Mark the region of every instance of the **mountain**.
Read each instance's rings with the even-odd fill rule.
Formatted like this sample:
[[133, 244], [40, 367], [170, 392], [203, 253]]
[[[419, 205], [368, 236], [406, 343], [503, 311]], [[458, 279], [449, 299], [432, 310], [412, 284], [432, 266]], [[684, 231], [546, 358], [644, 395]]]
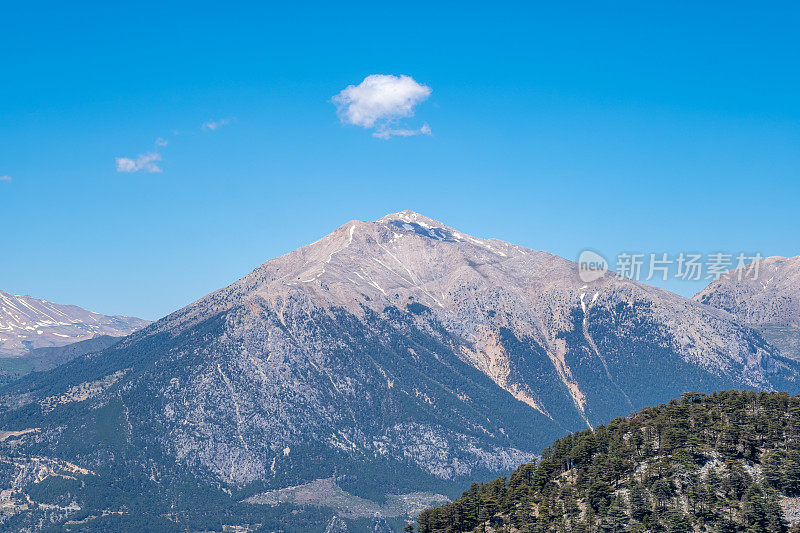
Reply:
[[756, 266], [749, 266], [731, 271], [711, 284], [695, 296], [695, 300], [729, 312], [740, 321], [757, 329], [771, 344], [780, 349], [785, 356], [800, 360], [800, 255], [789, 258], [776, 256], [761, 259]]
[[123, 316], [106, 316], [71, 305], [63, 305], [33, 298], [29, 296], [16, 296], [0, 290], [0, 357], [15, 356], [22, 355], [31, 350], [43, 347], [58, 347], [84, 340], [100, 335], [125, 336], [150, 323], [138, 318]]
[[543, 532], [580, 531], [732, 531], [783, 533], [800, 528], [800, 397], [779, 393], [728, 391], [709, 396], [695, 393], [614, 421], [593, 431], [588, 430], [559, 439], [543, 453], [541, 461], [520, 466], [509, 477], [482, 484], [475, 483], [457, 501], [421, 513], [418, 520], [418, 533], [444, 533], [456, 531], [520, 531]]
[[[492, 239], [476, 238], [418, 214], [404, 210], [373, 222], [352, 221], [310, 245], [265, 263], [240, 280], [136, 332], [102, 352], [81, 357], [48, 372], [31, 374], [0, 390], [0, 429], [10, 434], [3, 445], [16, 459], [0, 483], [16, 501], [7, 523], [15, 526], [84, 519], [110, 526], [207, 529], [246, 524], [305, 531], [369, 521], [374, 514], [395, 522], [458, 491], [469, 479], [488, 479], [530, 460], [553, 439], [690, 391], [714, 391], [733, 387], [798, 391], [799, 364], [782, 357], [755, 331], [738, 323], [725, 311], [610, 274], [587, 285], [579, 280], [577, 265], [559, 257]], [[345, 514], [342, 501], [354, 502], [361, 514]], [[42, 504], [21, 512], [27, 498]], [[310, 499], [323, 486], [325, 497]]]
[[113, 337], [106, 335], [101, 335], [93, 338], [63, 346], [38, 348], [19, 356], [11, 357], [0, 357], [0, 385], [6, 384], [34, 371], [42, 371], [49, 370], [78, 357], [91, 353], [98, 352], [111, 346], [120, 340], [120, 337]]

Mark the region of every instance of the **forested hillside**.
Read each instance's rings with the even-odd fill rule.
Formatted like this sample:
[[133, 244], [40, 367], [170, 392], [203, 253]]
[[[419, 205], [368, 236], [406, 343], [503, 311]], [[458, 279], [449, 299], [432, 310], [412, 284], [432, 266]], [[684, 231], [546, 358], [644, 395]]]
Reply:
[[418, 519], [418, 532], [490, 531], [557, 532], [569, 531], [772, 532], [800, 531], [790, 524], [800, 518], [795, 497], [800, 496], [800, 395], [729, 391], [708, 395], [690, 393], [665, 405], [643, 409], [635, 415], [614, 419], [610, 424], [564, 437], [543, 452], [540, 462], [523, 465], [510, 475], [484, 484], [473, 484], [457, 501], [423, 512]]

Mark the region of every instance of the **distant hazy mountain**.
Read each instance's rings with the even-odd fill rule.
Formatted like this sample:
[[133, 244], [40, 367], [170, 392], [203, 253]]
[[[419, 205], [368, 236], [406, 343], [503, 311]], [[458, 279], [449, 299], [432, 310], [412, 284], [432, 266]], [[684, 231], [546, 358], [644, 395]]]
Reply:
[[[13, 449], [18, 459], [0, 485], [48, 505], [7, 519], [14, 527], [70, 517], [69, 504], [81, 508], [74, 516], [97, 516], [109, 522], [152, 519], [162, 527], [170, 524], [200, 530], [227, 524], [294, 524], [300, 531], [367, 518], [335, 511], [343, 500], [355, 502], [366, 513], [408, 513], [440, 498], [431, 492], [457, 493], [467, 479], [486, 479], [528, 460], [556, 436], [598, 424], [685, 392], [735, 388], [781, 389], [800, 393], [798, 364], [780, 357], [756, 332], [737, 323], [729, 313], [667, 292], [610, 275], [586, 285], [579, 280], [574, 262], [497, 240], [476, 238], [407, 210], [372, 222], [351, 221], [317, 242], [263, 264], [244, 278], [135, 333], [99, 354], [76, 359], [51, 372], [32, 374], [0, 391], [0, 431], [15, 431]], [[47, 461], [52, 472], [66, 468], [77, 481], [64, 490], [45, 491], [26, 482]], [[307, 498], [323, 486], [328, 496]]]
[[26, 296], [13, 295], [0, 290], [0, 357], [7, 356], [21, 355], [33, 349], [44, 347], [58, 347], [84, 340], [100, 335], [125, 336], [149, 323], [148, 321], [126, 316], [108, 316], [86, 310], [73, 305], [62, 305]]
[[712, 283], [693, 298], [698, 301], [728, 311], [742, 322], [758, 329], [767, 340], [782, 351], [784, 355], [800, 360], [800, 256], [789, 258], [776, 256], [763, 259], [759, 263], [757, 271], [751, 267], [746, 267], [742, 271], [734, 270]]
[[64, 363], [87, 354], [98, 352], [111, 346], [120, 340], [120, 337], [113, 337], [106, 335], [102, 335], [64, 346], [39, 348], [18, 356], [0, 357], [0, 385], [6, 384], [34, 371], [43, 371], [52, 369]]

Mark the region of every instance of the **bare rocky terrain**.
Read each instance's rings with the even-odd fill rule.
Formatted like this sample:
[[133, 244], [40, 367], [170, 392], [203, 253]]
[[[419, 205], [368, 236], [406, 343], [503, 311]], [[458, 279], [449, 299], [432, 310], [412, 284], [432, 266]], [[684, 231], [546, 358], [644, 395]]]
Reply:
[[302, 485], [261, 493], [247, 498], [246, 502], [259, 505], [277, 506], [282, 503], [290, 503], [296, 505], [310, 505], [331, 508], [344, 518], [368, 518], [377, 515], [385, 517], [402, 517], [415, 516], [427, 508], [445, 503], [449, 500], [441, 495], [422, 492], [399, 495], [388, 494], [385, 503], [380, 504], [348, 493], [342, 490], [332, 477], [313, 481]]

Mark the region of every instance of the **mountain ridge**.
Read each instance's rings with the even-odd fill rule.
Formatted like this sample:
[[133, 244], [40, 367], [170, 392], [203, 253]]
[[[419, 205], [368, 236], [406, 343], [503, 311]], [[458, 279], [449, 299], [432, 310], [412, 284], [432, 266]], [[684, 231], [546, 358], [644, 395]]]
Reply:
[[[365, 307], [380, 313], [392, 293], [401, 305], [424, 303], [429, 308], [442, 309], [442, 321], [453, 323], [465, 333], [457, 322], [464, 317], [453, 317], [447, 306], [443, 305], [444, 293], [462, 280], [472, 283], [477, 275], [486, 278], [488, 270], [505, 270], [500, 281], [519, 286], [538, 278], [534, 291], [551, 293], [554, 285], [570, 285], [570, 289], [556, 294], [563, 306], [565, 298], [572, 305], [580, 304], [584, 316], [597, 303], [603, 289], [629, 293], [624, 297], [654, 300], [678, 310], [693, 308], [721, 323], [726, 321], [726, 315], [707, 307], [694, 306], [689, 300], [664, 290], [613, 276], [586, 285], [579, 280], [575, 263], [546, 252], [535, 251], [494, 239], [480, 239], [464, 234], [437, 221], [410, 211], [401, 211], [383, 217], [376, 222], [350, 221], [315, 242], [263, 264], [237, 282], [196, 302], [202, 309], [206, 303], [223, 310], [225, 304], [249, 294], [263, 297], [268, 301], [285, 298], [288, 291], [300, 290], [311, 300], [319, 298], [339, 305], [355, 315], [360, 315]], [[440, 271], [448, 269], [448, 258], [441, 254], [428, 262], [409, 267], [408, 255], [425, 255], [426, 251], [415, 247], [404, 255], [386, 249], [386, 240], [390, 243], [411, 233], [445, 245], [464, 242], [471, 246], [469, 253], [478, 254], [478, 263], [471, 257], [462, 257], [457, 272], [442, 275]], [[548, 345], [555, 366], [560, 366], [557, 338], [546, 339], [546, 333], [565, 326], [569, 316], [557, 318], [527, 314], [517, 323], [525, 328], [523, 334], [535, 336], [540, 344]], [[353, 259], [347, 255], [354, 238], [372, 240], [372, 256]], [[581, 404], [583, 396], [571, 379], [567, 368], [560, 377], [572, 394], [575, 404]], [[490, 367], [495, 363], [491, 354], [479, 361], [480, 354], [472, 354], [476, 364]], [[514, 393], [538, 410], [542, 407], [525, 391]], [[744, 378], [745, 383], [756, 386], [766, 383], [762, 374]], [[393, 234], [382, 243], [376, 239], [376, 225], [385, 233], [390, 230]], [[703, 356], [697, 348], [688, 347], [696, 361]], [[361, 269], [350, 272], [350, 263], [360, 264]], [[495, 339], [483, 337], [482, 344], [491, 345]], [[706, 331], [696, 337], [713, 336], [713, 331]], [[515, 269], [524, 273], [521, 277], [513, 275]], [[691, 319], [681, 324], [689, 330]], [[477, 321], [486, 323], [486, 317], [479, 317]], [[595, 288], [587, 299], [589, 287]], [[745, 356], [739, 356], [739, 363], [744, 362]], [[730, 361], [718, 361], [723, 366]]]
[[[371, 222], [351, 221], [313, 243], [266, 262], [246, 276], [137, 331], [102, 352], [80, 357], [50, 372], [27, 376], [0, 390], [0, 430], [24, 433], [12, 440], [16, 456], [61, 459], [97, 474], [100, 494], [117, 494], [115, 487], [136, 482], [143, 499], [135, 511], [159, 520], [171, 512], [163, 501], [181, 500], [186, 522], [200, 527], [219, 513], [266, 517], [281, 509], [246, 503], [248, 498], [333, 477], [348, 494], [367, 499], [426, 491], [453, 495], [465, 480], [498, 475], [531, 458], [555, 437], [589, 427], [689, 390], [717, 390], [739, 387], [798, 390], [799, 364], [780, 357], [756, 332], [735, 322], [727, 312], [610, 274], [588, 285], [579, 280], [577, 266], [566, 259], [496, 240], [476, 238], [407, 210]], [[80, 490], [80, 511], [120, 511]], [[200, 500], [218, 502], [202, 512], [184, 500], [188, 485], [203, 491]], [[14, 520], [58, 521], [55, 511], [16, 515]], [[30, 489], [17, 472], [12, 490], [27, 494]]]
[[104, 315], [72, 305], [58, 304], [24, 295], [16, 295], [0, 290], [0, 356], [20, 356], [33, 349], [48, 347], [58, 347], [102, 335], [119, 336], [127, 335], [149, 323], [139, 318], [120, 315]]
[[757, 265], [750, 265], [730, 271], [696, 294], [693, 299], [700, 302], [729, 312], [738, 320], [756, 329], [786, 356], [796, 359], [800, 358], [800, 255], [793, 257], [774, 256], [760, 259]]
[[100, 351], [118, 342], [122, 338], [105, 335], [99, 335], [89, 339], [62, 346], [37, 348], [19, 356], [0, 357], [0, 384], [5, 384], [20, 378], [30, 372], [50, 370], [73, 359], [91, 353]]

